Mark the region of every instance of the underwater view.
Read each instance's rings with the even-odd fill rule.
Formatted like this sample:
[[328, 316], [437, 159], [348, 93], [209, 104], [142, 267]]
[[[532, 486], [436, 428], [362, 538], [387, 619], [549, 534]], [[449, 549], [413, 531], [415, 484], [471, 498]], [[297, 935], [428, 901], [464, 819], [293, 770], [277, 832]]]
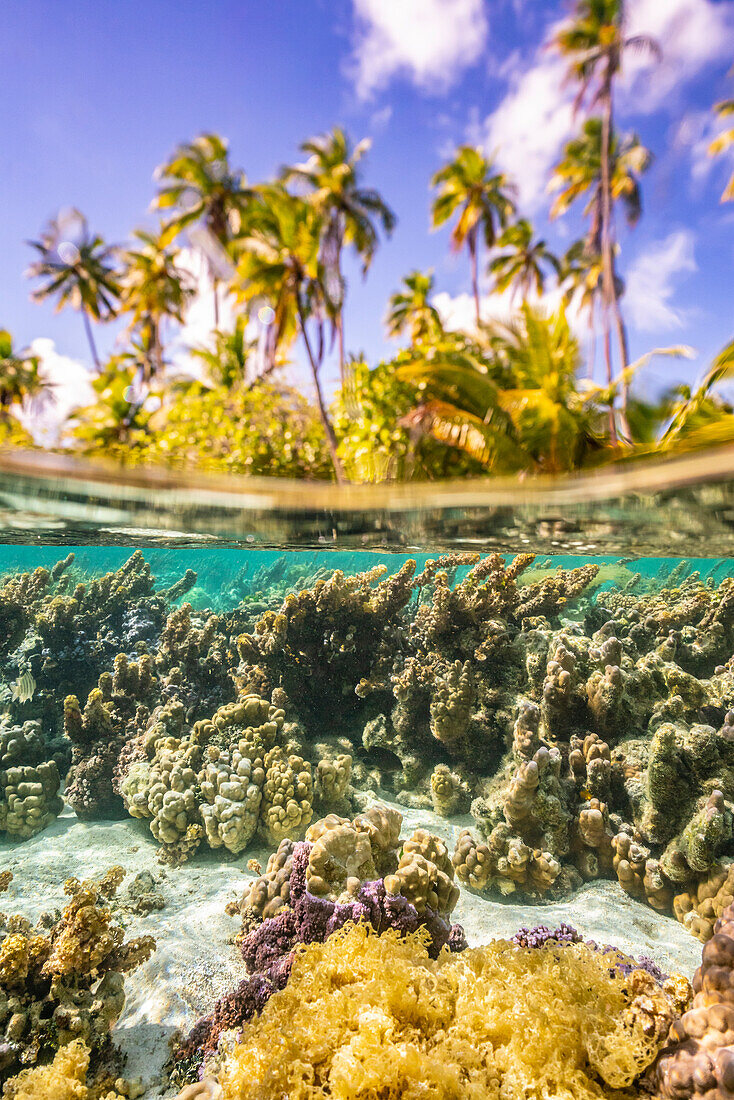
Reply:
[[163, 547], [150, 537], [148, 547], [0, 545], [0, 881], [6, 914], [0, 918], [0, 1075], [10, 1097], [602, 1097], [731, 1096], [731, 991], [734, 979], [734, 778], [734, 558], [584, 557], [457, 551], [441, 553]]
[[734, 0], [125, 0], [0, 0], [0, 107], [6, 156], [0, 212], [0, 1100], [734, 1100]]

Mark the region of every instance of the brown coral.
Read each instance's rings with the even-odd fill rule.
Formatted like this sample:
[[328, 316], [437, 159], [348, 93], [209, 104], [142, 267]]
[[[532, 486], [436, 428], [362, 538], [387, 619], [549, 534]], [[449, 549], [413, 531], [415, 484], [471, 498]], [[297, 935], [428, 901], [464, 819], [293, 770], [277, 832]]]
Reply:
[[703, 948], [702, 961], [693, 979], [694, 997], [692, 1007], [673, 1023], [669, 1036], [669, 1047], [660, 1055], [652, 1075], [652, 1080], [663, 1100], [731, 1100], [734, 1095], [734, 906], [729, 906], [715, 923], [713, 936]]
[[734, 904], [734, 863], [717, 865], [693, 887], [676, 895], [673, 901], [673, 907], [676, 918], [686, 927], [703, 943], [707, 942], [713, 934], [714, 925], [728, 907]]
[[394, 874], [384, 876], [385, 888], [389, 894], [401, 894], [409, 900], [421, 914], [428, 907], [444, 916], [450, 915], [458, 901], [459, 890], [453, 881], [454, 869], [445, 844], [441, 839], [423, 829], [417, 829], [409, 840], [405, 842], [398, 866]]

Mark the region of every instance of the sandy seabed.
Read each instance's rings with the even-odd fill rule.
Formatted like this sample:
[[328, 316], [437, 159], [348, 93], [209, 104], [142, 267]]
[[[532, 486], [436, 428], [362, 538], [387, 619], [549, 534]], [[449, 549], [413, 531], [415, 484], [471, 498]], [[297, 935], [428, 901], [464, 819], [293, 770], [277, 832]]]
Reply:
[[[119, 896], [136, 874], [147, 869], [159, 880], [166, 907], [147, 916], [121, 915], [128, 937], [150, 932], [157, 940], [157, 949], [149, 961], [125, 979], [126, 1005], [112, 1037], [127, 1056], [125, 1076], [143, 1078], [148, 1100], [176, 1094], [164, 1086], [162, 1073], [174, 1032], [187, 1029], [246, 974], [233, 940], [239, 923], [224, 912], [227, 903], [240, 895], [253, 876], [244, 866], [253, 856], [265, 866], [270, 850], [256, 847], [237, 857], [204, 850], [179, 869], [162, 868], [157, 859], [158, 846], [145, 822], [132, 819], [115, 822], [82, 823], [68, 807], [53, 825], [40, 834], [20, 844], [0, 840], [0, 870], [12, 870], [15, 879], [0, 902], [5, 912], [20, 912], [31, 918], [64, 905], [63, 883], [68, 877], [89, 878], [119, 864], [128, 871]], [[464, 926], [470, 946], [512, 935], [521, 925], [557, 925], [563, 920], [575, 926], [585, 936], [601, 943], [612, 942], [626, 953], [650, 955], [667, 972], [681, 972], [690, 978], [700, 960], [701, 945], [677, 922], [628, 897], [615, 882], [600, 881], [587, 885], [566, 902], [540, 906], [488, 900], [463, 890], [453, 918]], [[452, 850], [457, 834], [471, 819], [447, 821], [430, 812], [411, 810], [382, 798], [402, 813], [404, 837], [420, 825], [443, 837]]]

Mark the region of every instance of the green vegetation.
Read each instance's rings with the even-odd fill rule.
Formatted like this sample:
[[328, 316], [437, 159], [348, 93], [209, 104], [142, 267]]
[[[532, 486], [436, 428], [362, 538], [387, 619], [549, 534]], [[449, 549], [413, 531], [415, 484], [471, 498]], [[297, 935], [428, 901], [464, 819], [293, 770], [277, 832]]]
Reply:
[[484, 156], [481, 149], [465, 145], [458, 149], [453, 160], [435, 173], [431, 182], [437, 193], [432, 206], [433, 228], [440, 227], [453, 217], [457, 218], [451, 234], [451, 245], [455, 252], [466, 246], [470, 254], [472, 289], [474, 298], [477, 324], [481, 324], [481, 314], [478, 271], [479, 241], [482, 236], [487, 247], [492, 248], [497, 240], [499, 228], [505, 228], [516, 210], [513, 199], [514, 186], [505, 175], [495, 170], [494, 164]]
[[[81, 312], [95, 368], [95, 403], [74, 413], [63, 433], [63, 447], [128, 463], [159, 462], [228, 472], [343, 480], [565, 472], [640, 455], [663, 454], [734, 438], [732, 409], [717, 388], [733, 375], [734, 345], [728, 345], [696, 386], [675, 386], [656, 403], [644, 402], [632, 387], [651, 354], [685, 354], [686, 348], [661, 349], [630, 363], [617, 223], [638, 224], [643, 212], [642, 180], [653, 158], [638, 135], [617, 131], [614, 106], [616, 86], [629, 51], [660, 52], [655, 41], [627, 34], [624, 0], [576, 0], [571, 18], [559, 28], [553, 45], [565, 59], [574, 94], [579, 133], [567, 144], [549, 180], [552, 219], [582, 210], [586, 228], [561, 258], [516, 208], [518, 189], [483, 149], [463, 144], [430, 180], [432, 228], [451, 226], [450, 247], [468, 253], [473, 319], [464, 332], [437, 309], [434, 272], [410, 270], [386, 304], [385, 330], [404, 347], [375, 366], [350, 353], [345, 330], [345, 256], [351, 254], [367, 277], [379, 245], [395, 230], [395, 216], [383, 197], [366, 179], [367, 140], [354, 143], [339, 126], [300, 145], [304, 161], [284, 167], [276, 179], [254, 184], [232, 164], [226, 139], [208, 132], [180, 145], [156, 171], [158, 226], [135, 230], [127, 245], [108, 246], [76, 209], [62, 212], [31, 245], [38, 255], [26, 273], [35, 281], [32, 297]], [[50, 397], [36, 356], [13, 349], [10, 333], [0, 332], [0, 443], [30, 443], [15, 414]], [[189, 350], [187, 375], [171, 348], [198, 289], [181, 255], [184, 248], [203, 255], [212, 291], [211, 331], [206, 342]], [[91, 326], [115, 318], [124, 321], [122, 343], [105, 363], [100, 363]], [[307, 366], [314, 403], [285, 383], [283, 372], [296, 357]], [[338, 366], [339, 388], [331, 400], [324, 386], [325, 364]], [[734, 130], [722, 130], [709, 149], [714, 156], [734, 143]], [[593, 383], [600, 336], [606, 383]], [[492, 298], [503, 295], [505, 318], [490, 320]], [[714, 108], [721, 119], [734, 115], [734, 100]], [[549, 291], [559, 306], [552, 312], [538, 303]], [[579, 335], [575, 319], [584, 317], [588, 333]], [[734, 177], [722, 198], [734, 198]]]

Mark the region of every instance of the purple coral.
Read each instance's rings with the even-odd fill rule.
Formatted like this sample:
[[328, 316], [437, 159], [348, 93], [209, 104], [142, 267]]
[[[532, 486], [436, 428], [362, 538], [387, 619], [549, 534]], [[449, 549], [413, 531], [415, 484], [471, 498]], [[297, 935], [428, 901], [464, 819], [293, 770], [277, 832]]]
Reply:
[[200, 1057], [215, 1050], [220, 1036], [224, 1031], [241, 1029], [246, 1022], [260, 1013], [273, 993], [285, 987], [289, 978], [294, 956], [290, 953], [279, 959], [269, 967], [242, 980], [238, 986], [220, 999], [211, 1014], [197, 1021], [186, 1039], [177, 1050], [175, 1056], [177, 1061]]
[[661, 970], [650, 956], [640, 955], [637, 959], [624, 955], [619, 949], [612, 945], [603, 945], [599, 947], [593, 941], [589, 941], [589, 946], [599, 950], [604, 954], [616, 954], [617, 958], [613, 966], [613, 970], [625, 977], [629, 976], [634, 970], [643, 970], [650, 974], [658, 984], [662, 985], [668, 979], [668, 975]]
[[554, 931], [542, 925], [533, 928], [521, 927], [510, 941], [522, 948], [539, 948], [550, 942], [556, 944], [583, 943], [590, 949], [606, 955], [616, 955], [609, 975], [616, 973], [626, 977], [635, 970], [644, 970], [652, 976], [656, 982], [662, 985], [668, 977], [649, 956], [641, 955], [637, 960], [626, 955], [613, 945], [607, 944], [598, 945], [594, 940], [584, 940], [580, 933], [571, 925], [563, 922]]
[[403, 935], [424, 926], [430, 934], [429, 955], [435, 959], [445, 945], [454, 953], [467, 948], [463, 929], [457, 924], [451, 925], [430, 908], [421, 913], [403, 896], [388, 894], [382, 879], [364, 882], [354, 900], [339, 902], [313, 895], [306, 890], [306, 874], [311, 843], [300, 842], [294, 846], [290, 879], [290, 906], [265, 921], [247, 935], [241, 945], [242, 956], [251, 976], [217, 1002], [212, 1013], [198, 1021], [175, 1055], [177, 1061], [195, 1058], [215, 1051], [220, 1034], [226, 1030], [236, 1030], [255, 1015], [260, 1013], [272, 994], [286, 985], [293, 960], [293, 951], [297, 944], [320, 943], [349, 922], [367, 922], [380, 934], [388, 929], [396, 929]]
[[244, 961], [251, 972], [260, 970], [292, 950], [297, 943], [324, 942], [330, 935], [350, 922], [368, 922], [379, 934], [390, 928], [405, 934], [423, 927], [428, 928], [431, 940], [428, 953], [435, 958], [445, 944], [453, 951], [463, 950], [467, 945], [460, 925], [450, 925], [428, 907], [421, 915], [403, 895], [388, 895], [382, 879], [363, 883], [355, 900], [336, 902], [310, 894], [298, 881], [299, 870], [297, 866], [298, 844], [293, 855], [294, 871], [291, 875], [290, 907], [265, 921], [245, 937], [241, 948]]
[[563, 921], [554, 931], [542, 925], [533, 928], [521, 927], [510, 940], [518, 946], [526, 948], [539, 948], [551, 941], [557, 943], [578, 943], [584, 940], [576, 929]]

